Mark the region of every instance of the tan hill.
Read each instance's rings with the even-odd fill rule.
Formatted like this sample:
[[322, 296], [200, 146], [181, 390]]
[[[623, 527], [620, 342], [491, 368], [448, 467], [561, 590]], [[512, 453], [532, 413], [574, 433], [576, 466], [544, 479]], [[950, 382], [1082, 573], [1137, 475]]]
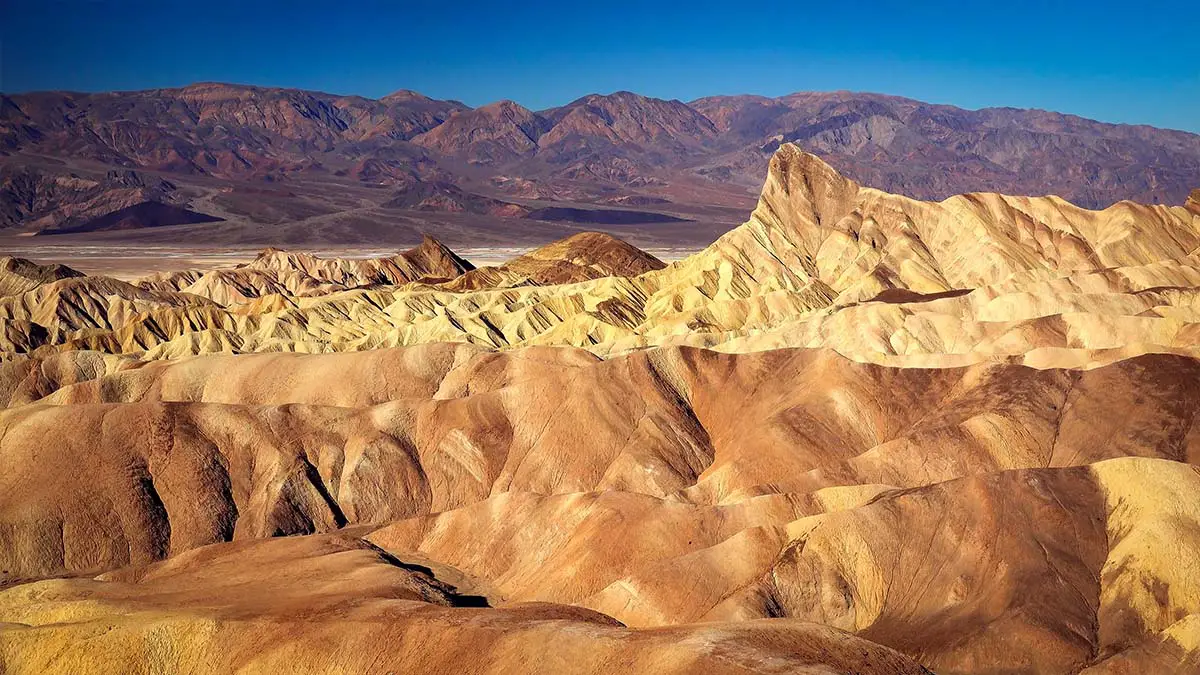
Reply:
[[226, 306], [257, 298], [277, 297], [277, 304], [290, 304], [289, 297], [313, 295], [366, 287], [402, 285], [418, 281], [436, 282], [456, 278], [474, 267], [434, 239], [426, 236], [421, 245], [392, 257], [373, 259], [323, 259], [309, 254], [270, 249], [264, 251], [253, 261], [231, 269], [210, 271], [194, 270], [159, 274], [139, 280], [138, 285], [142, 289], [179, 291], [209, 299]]
[[442, 286], [448, 290], [461, 291], [529, 285], [550, 285], [574, 283], [604, 277], [630, 277], [666, 267], [664, 263], [649, 254], [607, 234], [592, 232], [584, 232], [533, 250], [496, 267], [486, 267], [470, 271]]
[[[0, 646], [0, 656], [13, 672], [85, 672], [100, 663], [120, 671], [215, 672], [261, 672], [305, 666], [342, 672], [371, 672], [383, 664], [409, 673], [609, 673], [616, 667], [640, 673], [714, 673], [738, 675], [760, 672], [763, 663], [795, 673], [857, 672], [866, 675], [918, 675], [929, 672], [896, 651], [821, 625], [791, 620], [672, 627], [653, 631], [630, 630], [602, 614], [573, 606], [527, 603], [503, 608], [473, 607], [475, 598], [463, 597], [419, 565], [406, 564], [353, 534], [269, 540], [202, 549], [167, 562], [121, 571], [93, 580], [58, 580], [0, 591]], [[123, 617], [115, 624], [104, 617], [110, 607]]]

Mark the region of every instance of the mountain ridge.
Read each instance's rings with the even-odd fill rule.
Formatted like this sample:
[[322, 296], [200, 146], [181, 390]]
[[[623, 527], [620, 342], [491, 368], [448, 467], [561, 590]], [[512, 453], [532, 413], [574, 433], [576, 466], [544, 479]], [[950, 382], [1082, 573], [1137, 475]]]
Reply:
[[[197, 82], [187, 87], [104, 93], [44, 92], [0, 95], [0, 169], [37, 173], [34, 197], [0, 184], [0, 226], [26, 228], [50, 215], [49, 225], [73, 227], [68, 208], [78, 197], [50, 185], [85, 170], [134, 170], [163, 173], [180, 191], [168, 199], [192, 200], [215, 179], [236, 187], [275, 183], [301, 185], [282, 212], [310, 214], [313, 202], [339, 213], [347, 208], [325, 194], [327, 188], [392, 186], [415, 180], [453, 183], [466, 192], [500, 200], [531, 198], [591, 202], [623, 198], [666, 199], [679, 207], [708, 209], [715, 204], [740, 203], [759, 185], [771, 153], [783, 143], [796, 143], [862, 184], [928, 201], [965, 193], [1054, 194], [1092, 209], [1127, 199], [1144, 203], [1181, 204], [1200, 182], [1200, 134], [1138, 125], [1106, 123], [1064, 113], [1007, 107], [970, 110], [891, 95], [849, 92], [800, 92], [772, 98], [752, 95], [710, 96], [686, 102], [653, 98], [626, 91], [583, 96], [562, 106], [535, 111], [508, 100], [475, 108], [403, 89], [378, 99], [284, 88]], [[248, 221], [268, 223], [248, 204], [243, 215]], [[20, 206], [41, 199], [41, 211]]]

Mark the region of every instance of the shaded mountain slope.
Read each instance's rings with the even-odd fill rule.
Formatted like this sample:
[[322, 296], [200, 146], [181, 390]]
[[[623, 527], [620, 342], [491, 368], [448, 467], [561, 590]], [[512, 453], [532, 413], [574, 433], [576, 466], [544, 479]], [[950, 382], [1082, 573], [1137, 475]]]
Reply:
[[222, 219], [175, 206], [152, 201], [146, 201], [126, 207], [76, 225], [51, 227], [40, 230], [38, 234], [45, 235], [114, 231], [199, 223], [216, 222]]

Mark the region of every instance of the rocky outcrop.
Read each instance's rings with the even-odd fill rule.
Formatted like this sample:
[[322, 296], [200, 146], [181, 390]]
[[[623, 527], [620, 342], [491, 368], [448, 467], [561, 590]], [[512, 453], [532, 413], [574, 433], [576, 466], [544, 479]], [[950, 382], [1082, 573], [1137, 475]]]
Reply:
[[26, 259], [9, 257], [0, 259], [0, 296], [10, 296], [22, 294], [44, 284], [64, 279], [85, 276], [80, 272], [67, 266], [56, 264], [42, 265]]
[[388, 286], [400, 286], [420, 281], [434, 283], [457, 278], [474, 267], [435, 239], [426, 236], [420, 245], [391, 257], [370, 259], [324, 259], [310, 254], [266, 248], [254, 261], [230, 269], [208, 271], [192, 270], [154, 275], [138, 281], [138, 286], [145, 289], [179, 291], [213, 300], [225, 307], [253, 299], [275, 296], [286, 304], [289, 297], [319, 295], [354, 289]]

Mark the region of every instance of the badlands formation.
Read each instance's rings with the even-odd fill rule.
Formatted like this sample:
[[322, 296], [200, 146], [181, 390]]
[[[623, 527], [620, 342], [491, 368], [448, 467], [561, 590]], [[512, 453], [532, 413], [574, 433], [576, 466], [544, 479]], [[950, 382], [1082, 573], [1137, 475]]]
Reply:
[[784, 144], [773, 157], [760, 201], [749, 221], [690, 258], [668, 265], [607, 235], [581, 234], [497, 266], [476, 269], [433, 239], [390, 259], [330, 260], [273, 250], [233, 269], [180, 271], [129, 283], [11, 258], [0, 267], [0, 463], [0, 673], [187, 672], [1110, 673], [1200, 672], [1200, 192], [1177, 208], [1122, 202], [1094, 212], [1059, 199], [972, 194], [926, 203], [860, 186], [794, 146]]

